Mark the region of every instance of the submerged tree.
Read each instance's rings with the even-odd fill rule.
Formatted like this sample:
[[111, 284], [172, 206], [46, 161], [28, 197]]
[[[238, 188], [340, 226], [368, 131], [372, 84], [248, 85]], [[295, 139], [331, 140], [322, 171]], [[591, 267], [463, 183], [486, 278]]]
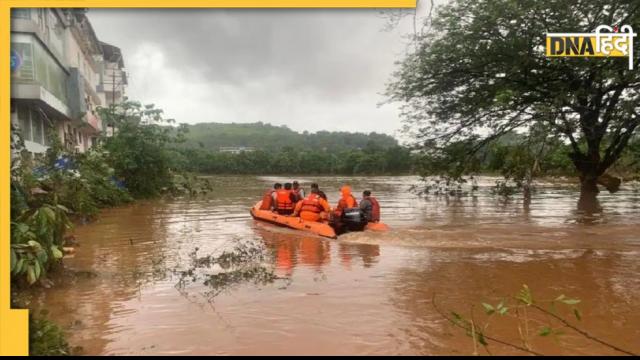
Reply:
[[545, 33], [550, 32], [592, 32], [599, 24], [612, 25], [628, 24], [640, 29], [640, 5], [637, 1], [627, 0], [605, 3], [596, 0], [572, 1], [455, 0], [440, 8], [430, 25], [430, 31], [415, 36], [416, 48], [400, 63], [386, 91], [390, 100], [401, 102], [406, 129], [415, 135], [418, 147], [428, 150], [432, 155], [450, 149], [449, 144], [464, 142], [472, 144], [460, 157], [462, 163], [473, 164], [476, 153], [485, 146], [507, 133], [515, 131], [527, 133], [536, 126], [543, 126], [570, 145], [569, 156], [580, 177], [581, 197], [596, 198], [598, 179], [619, 159], [640, 123], [640, 71], [628, 69], [628, 58], [547, 58], [544, 53]]

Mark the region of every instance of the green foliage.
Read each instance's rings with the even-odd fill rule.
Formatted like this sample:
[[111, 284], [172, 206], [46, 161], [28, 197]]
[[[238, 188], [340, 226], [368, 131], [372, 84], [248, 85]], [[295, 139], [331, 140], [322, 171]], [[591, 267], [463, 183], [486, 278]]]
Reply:
[[[11, 241], [10, 254], [12, 279], [19, 283], [34, 284], [58, 263], [63, 255], [62, 248], [66, 231], [72, 227], [69, 217], [71, 214], [87, 216], [95, 215], [99, 207], [115, 205], [130, 199], [126, 192], [116, 187], [110, 176], [113, 170], [104, 164], [104, 154], [97, 150], [81, 155], [66, 154], [56, 136], [50, 138], [50, 146], [42, 164], [35, 164], [25, 152], [16, 146], [17, 153], [21, 153], [17, 158], [11, 172]], [[67, 168], [56, 166], [56, 162], [64, 156], [75, 168]]]
[[135, 197], [150, 197], [158, 195], [165, 188], [170, 187], [172, 178], [171, 168], [174, 163], [169, 145], [184, 141], [184, 127], [175, 128], [161, 125], [174, 121], [162, 118], [162, 110], [156, 108], [152, 105], [143, 105], [138, 102], [130, 101], [125, 102], [105, 108], [98, 109], [104, 123], [115, 128], [113, 136], [103, 136], [102, 141], [102, 147], [107, 153], [107, 161], [114, 169], [116, 177], [123, 180], [128, 191]]
[[[34, 181], [30, 184], [30, 188], [39, 187], [45, 190], [48, 194], [42, 197], [49, 202], [62, 204], [77, 215], [87, 217], [94, 217], [100, 208], [119, 205], [131, 201], [131, 197], [125, 190], [118, 187], [114, 181], [114, 171], [108, 164], [108, 154], [100, 147], [93, 148], [82, 154], [71, 154], [64, 151], [57, 136], [52, 136], [50, 140], [51, 145], [46, 154], [44, 166], [45, 174]], [[56, 166], [56, 162], [65, 157], [69, 162], [73, 164], [71, 168], [61, 168]]]
[[71, 227], [67, 214], [68, 210], [62, 205], [43, 204], [39, 207], [24, 211], [16, 220], [11, 222], [11, 245], [10, 249], [11, 267], [11, 273], [14, 278], [21, 278], [31, 285], [33, 284], [49, 270], [53, 264], [57, 263], [62, 257], [61, 249], [63, 244], [63, 238], [65, 231]]
[[185, 173], [183, 174], [174, 174], [173, 179], [169, 188], [163, 191], [174, 196], [194, 196], [207, 194], [213, 190], [213, 188], [209, 180], [198, 176], [194, 174]]
[[370, 148], [362, 150], [327, 151], [302, 150], [286, 147], [279, 151], [272, 152], [260, 150], [235, 154], [224, 152], [211, 152], [199, 149], [180, 149], [175, 151], [181, 154], [181, 158], [190, 160], [182, 164], [183, 168], [189, 171], [211, 174], [344, 174], [352, 175], [365, 174], [402, 174], [412, 172], [413, 158], [408, 149], [397, 146], [389, 148]]
[[358, 133], [321, 131], [314, 133], [298, 133], [284, 126], [275, 126], [260, 122], [251, 124], [223, 123], [203, 123], [186, 126], [185, 143], [180, 147], [195, 149], [201, 149], [209, 151], [217, 151], [222, 147], [250, 147], [270, 152], [277, 152], [288, 146], [298, 150], [304, 149], [318, 151], [341, 151], [351, 149], [363, 149], [371, 142], [381, 147], [386, 148], [396, 146], [397, 142], [393, 137], [373, 132], [368, 134]]
[[70, 355], [70, 349], [65, 337], [65, 335], [61, 328], [54, 323], [46, 319], [46, 312], [41, 313], [41, 317], [37, 318], [30, 310], [29, 317], [29, 356], [59, 356]]
[[86, 184], [89, 193], [96, 206], [100, 208], [117, 206], [132, 201], [131, 197], [125, 189], [119, 188], [113, 180], [115, 176], [115, 171], [108, 163], [108, 154], [100, 147], [96, 147], [82, 154], [79, 154], [75, 157], [78, 164], [78, 170]]
[[439, 151], [434, 151], [435, 147], [427, 146], [423, 151], [417, 162], [418, 173], [424, 177], [431, 176], [441, 176], [446, 179], [459, 180], [466, 174], [479, 172], [481, 163], [480, 158], [474, 155], [475, 159], [470, 161], [467, 155], [475, 145], [473, 141], [469, 140], [464, 140], [447, 145]]
[[[261, 123], [247, 124], [232, 124], [205, 123], [185, 126], [184, 143], [177, 144], [171, 151], [174, 169], [183, 169], [196, 172], [214, 174], [392, 174], [407, 173], [412, 170], [413, 160], [408, 149], [398, 145], [396, 140], [391, 136], [373, 133], [368, 134], [356, 133], [320, 131], [312, 134], [307, 132], [300, 134], [283, 126], [279, 127]], [[249, 147], [254, 149], [238, 153], [223, 152], [219, 151], [221, 147]]]
[[[549, 155], [556, 167], [567, 165], [557, 160], [560, 148], [582, 179], [583, 191], [597, 192], [596, 182], [623, 154], [640, 123], [640, 72], [627, 69], [627, 62], [614, 58], [547, 58], [544, 53], [544, 37], [547, 32], [592, 32], [597, 25], [621, 21], [636, 27], [640, 25], [640, 14], [635, 1], [625, 0], [610, 4], [595, 1], [584, 1], [567, 6], [566, 1], [454, 0], [440, 7], [435, 15], [416, 36], [413, 49], [401, 63], [387, 89], [389, 99], [402, 103], [402, 116], [409, 134], [415, 135], [416, 145], [436, 160], [434, 164], [427, 164], [427, 169], [454, 177], [474, 166], [477, 159], [477, 153], [505, 135], [517, 130], [536, 139], [532, 142], [521, 141], [507, 149], [498, 149], [505, 161], [492, 163], [510, 177], [523, 178], [530, 176], [536, 161]], [[547, 141], [539, 135], [540, 131], [546, 136], [560, 139], [549, 154], [539, 153], [540, 148], [530, 148], [531, 144], [544, 145]], [[455, 148], [460, 144], [467, 150], [461, 153]]]
[[614, 165], [613, 172], [614, 172], [631, 180], [631, 179], [640, 180], [640, 134], [637, 134], [630, 142], [627, 148], [622, 154], [620, 160]]

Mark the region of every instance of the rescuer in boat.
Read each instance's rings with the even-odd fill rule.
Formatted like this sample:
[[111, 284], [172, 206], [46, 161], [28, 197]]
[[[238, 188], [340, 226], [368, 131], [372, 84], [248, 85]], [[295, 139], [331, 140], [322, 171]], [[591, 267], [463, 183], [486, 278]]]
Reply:
[[376, 223], [380, 221], [380, 207], [379, 203], [375, 197], [371, 196], [371, 191], [367, 190], [363, 192], [363, 197], [360, 203], [359, 207], [363, 212], [367, 222], [371, 222]]
[[283, 215], [290, 215], [293, 213], [295, 205], [295, 196], [292, 191], [292, 183], [285, 183], [284, 189], [280, 189], [276, 191], [276, 210], [278, 214]]
[[298, 182], [299, 181], [293, 181], [292, 186], [292, 190], [293, 192], [296, 196], [296, 203], [299, 201], [304, 199], [305, 197], [305, 193], [303, 188], [301, 188]]
[[356, 198], [352, 195], [350, 186], [344, 185], [341, 189], [341, 199], [339, 200], [334, 212], [335, 217], [339, 220], [342, 216], [344, 209], [349, 208], [354, 208], [358, 206]]
[[314, 188], [318, 190], [318, 195], [325, 200], [329, 201], [328, 200], [326, 195], [323, 191], [319, 190], [319, 187], [317, 183], [312, 183], [310, 187], [311, 187], [312, 191]]
[[327, 201], [320, 196], [318, 188], [311, 188], [311, 194], [297, 203], [294, 211], [293, 216], [300, 216], [301, 219], [309, 221], [317, 221], [327, 220], [330, 213], [331, 209]]
[[267, 190], [263, 196], [262, 202], [261, 205], [260, 210], [271, 210], [275, 208], [276, 200], [276, 192], [280, 189], [282, 188], [282, 184], [278, 183], [275, 183], [272, 189]]

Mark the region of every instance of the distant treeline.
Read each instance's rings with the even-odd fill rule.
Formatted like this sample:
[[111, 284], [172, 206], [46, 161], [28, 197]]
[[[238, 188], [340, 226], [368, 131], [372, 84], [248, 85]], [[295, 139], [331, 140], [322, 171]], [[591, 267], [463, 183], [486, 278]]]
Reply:
[[408, 149], [398, 146], [386, 148], [371, 146], [362, 149], [356, 149], [333, 151], [319, 151], [286, 147], [278, 151], [259, 150], [236, 153], [208, 151], [203, 149], [181, 148], [175, 149], [173, 157], [175, 162], [175, 166], [190, 171], [208, 174], [340, 174], [348, 175], [365, 174], [371, 175], [382, 174], [405, 174], [412, 173], [414, 161]]
[[[513, 179], [522, 179], [528, 176], [577, 176], [575, 168], [567, 155], [571, 150], [571, 146], [550, 135], [536, 137], [510, 132], [490, 143], [480, 146], [478, 142], [468, 140], [450, 143], [444, 150], [436, 153], [429, 151], [429, 147], [422, 147], [421, 153], [412, 153], [408, 147], [399, 146], [394, 138], [385, 134], [339, 133], [322, 131], [315, 133], [297, 133], [285, 127], [278, 127], [263, 123], [247, 124], [227, 124], [207, 123], [187, 126], [188, 130], [184, 135], [185, 141], [179, 144], [172, 150], [173, 167], [190, 171], [209, 174], [330, 174], [350, 175], [417, 174], [426, 176], [445, 175], [452, 177], [473, 174], [500, 174]], [[640, 172], [640, 139], [634, 138], [615, 166], [610, 169], [612, 173], [627, 178], [635, 178]], [[220, 151], [224, 147], [252, 149], [237, 153]], [[478, 148], [469, 159], [466, 155], [474, 148]]]
[[279, 151], [287, 147], [333, 152], [351, 149], [362, 149], [371, 143], [383, 148], [398, 146], [397, 140], [391, 136], [374, 132], [367, 134], [361, 133], [319, 131], [315, 133], [304, 132], [300, 134], [284, 126], [275, 126], [259, 122], [246, 124], [203, 123], [192, 125], [183, 125], [187, 131], [184, 135], [185, 141], [180, 147], [185, 148], [197, 148], [212, 151], [217, 151], [225, 147], [247, 147], [269, 151]]
[[[465, 175], [476, 174], [498, 174], [510, 179], [519, 180], [544, 176], [579, 176], [569, 156], [572, 150], [572, 146], [545, 132], [539, 137], [511, 132], [490, 143], [483, 145], [476, 141], [470, 139], [453, 142], [436, 152], [424, 148], [422, 154], [416, 154], [414, 168], [417, 174], [427, 176], [444, 175], [454, 178]], [[609, 170], [609, 174], [627, 179], [640, 179], [640, 136], [631, 140], [617, 162]], [[578, 139], [578, 146], [585, 148], [584, 139]]]

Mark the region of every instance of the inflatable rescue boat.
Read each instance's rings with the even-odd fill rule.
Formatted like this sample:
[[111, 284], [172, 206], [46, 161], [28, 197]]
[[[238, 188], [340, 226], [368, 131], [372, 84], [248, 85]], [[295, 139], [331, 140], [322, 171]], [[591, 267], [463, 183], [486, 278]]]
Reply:
[[[297, 217], [282, 215], [280, 215], [270, 210], [262, 210], [260, 209], [262, 202], [261, 200], [250, 209], [250, 213], [254, 219], [268, 222], [277, 225], [288, 227], [294, 229], [313, 233], [325, 237], [336, 239], [337, 235], [335, 229], [327, 222], [308, 221]], [[369, 223], [364, 226], [363, 230], [380, 231], [386, 231], [389, 229], [387, 225], [379, 222], [377, 223]]]

